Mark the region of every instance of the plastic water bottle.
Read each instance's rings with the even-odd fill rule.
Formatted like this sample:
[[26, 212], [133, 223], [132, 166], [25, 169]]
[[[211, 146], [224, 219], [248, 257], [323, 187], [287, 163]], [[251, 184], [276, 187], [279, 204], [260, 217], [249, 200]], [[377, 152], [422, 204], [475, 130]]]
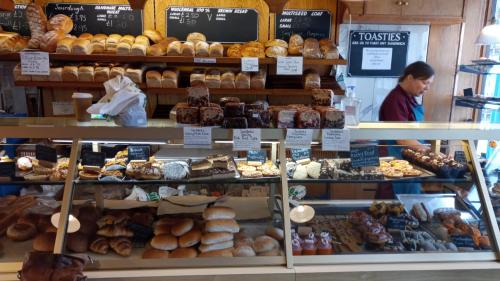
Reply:
[[346, 95], [341, 101], [341, 107], [345, 114], [345, 125], [350, 126], [357, 126], [359, 123], [359, 118], [360, 106], [361, 102], [360, 99], [356, 98], [355, 91], [354, 93], [355, 86], [351, 85], [349, 85], [348, 87], [347, 85]]

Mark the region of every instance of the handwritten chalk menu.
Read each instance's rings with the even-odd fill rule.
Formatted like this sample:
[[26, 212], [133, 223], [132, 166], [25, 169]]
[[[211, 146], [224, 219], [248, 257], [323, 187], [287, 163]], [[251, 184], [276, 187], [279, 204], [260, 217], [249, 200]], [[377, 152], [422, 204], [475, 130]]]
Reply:
[[406, 31], [351, 31], [350, 34], [348, 58], [348, 75], [354, 77], [400, 77], [407, 63], [408, 48], [410, 32]]
[[251, 150], [247, 152], [247, 161], [257, 161], [263, 163], [267, 160], [267, 155], [266, 151], [262, 150]]
[[15, 175], [15, 162], [13, 161], [9, 161], [7, 162], [0, 162], [0, 177], [14, 177]]
[[50, 162], [55, 163], [57, 163], [57, 153], [55, 148], [49, 146], [41, 145], [36, 145], [35, 151], [36, 159]]
[[310, 149], [291, 149], [291, 156], [293, 161], [298, 161], [306, 159], [310, 159], [311, 151]]
[[166, 9], [166, 30], [167, 36], [173, 36], [182, 40], [186, 39], [188, 34], [194, 32], [198, 32], [202, 33], [206, 36], [208, 41], [214, 42], [231, 43], [238, 43], [258, 40], [258, 14], [255, 9], [237, 8], [219, 8], [197, 7], [170, 7]]
[[82, 165], [94, 166], [103, 167], [105, 163], [105, 153], [103, 152], [98, 152], [86, 151], [82, 153]]
[[128, 159], [129, 161], [136, 160], [144, 160], [148, 161], [150, 156], [150, 147], [148, 146], [137, 146], [133, 145], [135, 146], [129, 146], [128, 149]]
[[78, 36], [82, 33], [87, 33], [96, 34], [100, 33], [109, 34], [115, 33], [120, 34], [141, 35], [143, 30], [143, 17], [142, 10], [132, 10], [129, 5], [111, 5], [89, 4], [67, 3], [48, 3], [45, 9], [48, 18], [58, 14], [64, 14], [70, 17], [74, 21], [74, 26], [71, 34]]
[[305, 38], [314, 38], [318, 39], [329, 38], [331, 33], [331, 26], [332, 16], [328, 11], [324, 10], [283, 10], [283, 12], [276, 15], [275, 26], [276, 39], [282, 39], [288, 42], [289, 39], [292, 34], [298, 34]]
[[15, 11], [0, 11], [0, 25], [4, 31], [15, 32], [20, 34], [24, 36], [30, 36], [30, 31], [28, 23], [25, 14], [25, 10], [27, 5], [21, 4], [15, 4]]
[[380, 165], [379, 158], [379, 151], [377, 146], [364, 146], [360, 147], [351, 147], [350, 155], [351, 163], [352, 167], [356, 168], [359, 167], [378, 166]]

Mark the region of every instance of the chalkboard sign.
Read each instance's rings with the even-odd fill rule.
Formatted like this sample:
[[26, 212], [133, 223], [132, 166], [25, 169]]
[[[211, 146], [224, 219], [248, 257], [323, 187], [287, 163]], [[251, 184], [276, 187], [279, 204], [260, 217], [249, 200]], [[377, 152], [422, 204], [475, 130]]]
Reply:
[[310, 153], [311, 155], [310, 149], [291, 149], [291, 154], [292, 160], [297, 161], [305, 159], [310, 159]]
[[103, 167], [105, 163], [105, 153], [101, 152], [97, 152], [87, 151], [83, 153], [82, 154], [82, 165], [94, 166]]
[[57, 163], [57, 153], [55, 148], [48, 146], [40, 145], [36, 145], [35, 153], [38, 160], [42, 160], [54, 163]]
[[70, 17], [74, 21], [74, 26], [71, 34], [78, 36], [82, 33], [87, 33], [96, 34], [100, 33], [109, 34], [115, 33], [120, 34], [141, 35], [143, 31], [143, 17], [142, 10], [132, 10], [129, 5], [112, 5], [90, 4], [66, 3], [48, 3], [45, 9], [48, 18], [58, 14], [64, 14]]
[[247, 152], [247, 161], [257, 161], [263, 163], [265, 162], [267, 158], [267, 154], [266, 151], [260, 150], [253, 150]]
[[150, 147], [148, 146], [129, 146], [128, 149], [128, 159], [129, 161], [134, 160], [144, 160], [148, 161], [150, 156]]
[[25, 14], [25, 10], [27, 5], [21, 4], [15, 4], [15, 11], [0, 11], [0, 25], [4, 31], [15, 32], [20, 34], [24, 36], [30, 36], [30, 31], [28, 23]]
[[238, 43], [258, 40], [258, 14], [256, 10], [243, 8], [219, 8], [197, 7], [170, 7], [166, 9], [166, 30], [167, 36], [177, 37], [181, 40], [185, 40], [188, 34], [194, 32], [198, 32], [202, 33], [206, 36], [208, 41], [214, 42], [231, 43]]
[[378, 166], [380, 165], [379, 156], [379, 151], [377, 146], [365, 146], [361, 147], [351, 147], [350, 156], [351, 160], [351, 164], [353, 168], [359, 167]]
[[465, 152], [463, 151], [455, 151], [454, 155], [454, 159], [458, 162], [463, 164], [467, 164], [466, 155], [465, 157]]
[[288, 42], [289, 39], [292, 34], [298, 34], [304, 38], [314, 38], [318, 39], [329, 38], [331, 33], [331, 25], [332, 17], [328, 10], [283, 10], [283, 12], [276, 15], [275, 30], [276, 38], [284, 40]]
[[14, 177], [15, 175], [15, 162], [13, 161], [9, 161], [11, 162], [0, 162], [0, 177]]
[[402, 75], [403, 71], [407, 64], [408, 46], [410, 32], [404, 31], [350, 31], [348, 61], [348, 76], [356, 77], [398, 77]]
[[387, 219], [387, 227], [388, 229], [392, 229], [405, 230], [406, 228], [406, 218], [403, 216], [388, 216]]
[[475, 244], [474, 241], [471, 236], [465, 235], [451, 235], [451, 241], [458, 247], [466, 247], [475, 248]]

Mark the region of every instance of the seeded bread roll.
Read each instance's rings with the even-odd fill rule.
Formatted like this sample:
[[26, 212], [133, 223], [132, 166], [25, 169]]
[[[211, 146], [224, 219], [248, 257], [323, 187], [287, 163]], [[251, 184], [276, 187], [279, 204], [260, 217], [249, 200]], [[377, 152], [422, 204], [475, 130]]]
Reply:
[[223, 219], [221, 220], [212, 220], [207, 222], [205, 226], [205, 231], [208, 232], [226, 232], [235, 233], [239, 232], [239, 227], [238, 223], [234, 220], [230, 219]]
[[206, 220], [210, 220], [229, 219], [234, 219], [235, 217], [235, 213], [233, 209], [228, 207], [218, 206], [213, 206], [215, 207], [206, 208], [203, 213], [203, 219]]
[[178, 246], [178, 242], [176, 237], [172, 235], [168, 234], [160, 234], [162, 235], [157, 235], [151, 240], [150, 245], [154, 248], [160, 250], [166, 250], [164, 251], [175, 250]]

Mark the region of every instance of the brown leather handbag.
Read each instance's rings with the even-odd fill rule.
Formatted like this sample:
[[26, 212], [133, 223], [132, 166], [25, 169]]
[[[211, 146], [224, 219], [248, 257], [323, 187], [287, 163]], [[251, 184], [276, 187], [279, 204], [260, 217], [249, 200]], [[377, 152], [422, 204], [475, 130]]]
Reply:
[[83, 273], [83, 268], [89, 259], [85, 257], [61, 254], [56, 254], [49, 252], [30, 252], [24, 260], [22, 268], [18, 273], [18, 278], [22, 281], [83, 281], [88, 278]]

